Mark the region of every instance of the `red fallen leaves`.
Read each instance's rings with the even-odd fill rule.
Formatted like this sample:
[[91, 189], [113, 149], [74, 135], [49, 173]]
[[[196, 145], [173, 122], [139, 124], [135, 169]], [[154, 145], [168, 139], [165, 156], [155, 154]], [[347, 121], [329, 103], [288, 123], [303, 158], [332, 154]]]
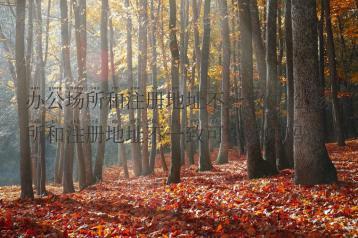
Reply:
[[[332, 144], [326, 145], [337, 168], [340, 182], [334, 185], [297, 186], [292, 183], [293, 171], [285, 170], [276, 176], [264, 179], [246, 180], [246, 162], [231, 151], [230, 156], [231, 162], [226, 165], [216, 165], [212, 172], [197, 173], [195, 166], [182, 168], [182, 183], [168, 186], [164, 185], [166, 175], [158, 170], [156, 175], [125, 180], [120, 174], [120, 168], [114, 167], [106, 169], [104, 182], [77, 193], [68, 195], [60, 195], [61, 187], [48, 186], [55, 193], [43, 198], [37, 198], [34, 202], [13, 200], [4, 197], [0, 204], [0, 237], [14, 237], [22, 235], [24, 237], [41, 237], [45, 236], [60, 237], [195, 237], [202, 236], [239, 237], [248, 237], [264, 235], [275, 237], [290, 237], [301, 236], [320, 237], [345, 235], [349, 237], [357, 236], [358, 206], [357, 195], [358, 141], [350, 141], [346, 147], [338, 147]], [[12, 197], [17, 187], [0, 188], [5, 197], [8, 190]]]

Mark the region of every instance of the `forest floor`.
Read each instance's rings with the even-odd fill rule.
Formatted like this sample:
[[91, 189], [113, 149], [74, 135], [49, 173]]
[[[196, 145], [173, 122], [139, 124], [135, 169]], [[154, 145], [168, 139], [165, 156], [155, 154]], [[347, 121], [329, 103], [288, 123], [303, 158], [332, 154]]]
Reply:
[[[279, 175], [263, 179], [251, 180], [246, 179], [246, 162], [233, 151], [230, 152], [230, 163], [226, 165], [215, 165], [212, 172], [196, 173], [196, 166], [184, 167], [182, 171], [182, 183], [175, 185], [165, 186], [166, 174], [158, 167], [155, 175], [125, 180], [119, 166], [105, 169], [104, 181], [77, 193], [61, 196], [61, 187], [57, 185], [48, 186], [51, 195], [31, 201], [19, 201], [19, 187], [0, 187], [0, 237], [41, 237], [47, 235], [46, 237], [152, 237], [249, 237], [261, 235], [272, 237], [294, 237], [299, 236], [320, 237], [335, 236], [358, 237], [358, 139], [340, 148], [332, 144], [326, 145], [338, 171], [339, 182], [333, 185], [297, 186], [292, 183], [293, 170], [282, 170]], [[213, 160], [217, 152], [213, 152]]]

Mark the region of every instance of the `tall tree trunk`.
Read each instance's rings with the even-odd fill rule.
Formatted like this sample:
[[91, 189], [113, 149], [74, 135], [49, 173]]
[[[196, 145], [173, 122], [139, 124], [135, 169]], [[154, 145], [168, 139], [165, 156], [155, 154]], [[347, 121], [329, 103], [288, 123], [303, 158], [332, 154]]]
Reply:
[[[63, 169], [64, 149], [64, 141], [60, 141], [60, 140], [57, 142], [56, 153], [55, 169], [54, 174], [54, 181], [56, 184], [60, 184], [62, 183], [63, 173]], [[61, 62], [59, 68], [60, 66], [59, 83], [59, 87], [62, 88], [63, 86], [63, 80], [62, 82], [63, 74], [63, 65]], [[62, 125], [63, 126], [61, 122], [62, 122], [62, 118], [63, 114], [62, 115], [62, 110], [58, 110], [57, 117], [57, 121], [58, 125]], [[62, 96], [64, 95], [59, 94]]]
[[[101, 90], [106, 96], [108, 92], [108, 12], [109, 8], [108, 4], [108, 0], [102, 0], [101, 13], [101, 28], [100, 32], [101, 38]], [[104, 132], [100, 137], [98, 144], [97, 153], [95, 164], [94, 175], [97, 182], [102, 180], [103, 167], [105, 151], [105, 142], [106, 140]], [[100, 125], [102, 130], [106, 130], [107, 126], [108, 114], [108, 103], [103, 103], [100, 112]]]
[[199, 130], [201, 135], [199, 143], [199, 171], [206, 171], [212, 169], [209, 150], [209, 140], [208, 125], [209, 127], [208, 118], [207, 104], [208, 88], [209, 85], [208, 80], [209, 56], [210, 44], [210, 33], [211, 29], [210, 24], [210, 0], [205, 0], [204, 7], [204, 11], [203, 22], [204, 28], [202, 44], [201, 59], [201, 67], [199, 91], [200, 102], [199, 103], [200, 108], [199, 115], [200, 121], [199, 126]]
[[[190, 93], [194, 93], [195, 87], [195, 79], [197, 73], [197, 78], [200, 79], [200, 72], [201, 58], [200, 39], [198, 21], [200, 13], [201, 7], [201, 0], [199, 0], [199, 5], [197, 0], [193, 0], [192, 2], [191, 0], [192, 6], [193, 24], [194, 46], [193, 58], [192, 77], [190, 84]], [[194, 158], [196, 150], [196, 143], [194, 142], [190, 144], [188, 153], [189, 159], [189, 164], [193, 164], [195, 163]], [[190, 109], [189, 122], [189, 126], [192, 127], [194, 126], [194, 112], [193, 114], [194, 109], [192, 106]]]
[[[127, 53], [126, 57], [127, 65], [127, 76], [129, 91], [129, 95], [133, 95], [134, 82], [133, 81], [133, 74], [132, 51], [132, 21], [131, 17], [129, 0], [125, 0], [125, 4], [127, 11], [127, 27], [126, 25], [127, 31]], [[138, 134], [133, 133], [132, 137], [131, 146], [131, 156], [134, 166], [134, 172], [135, 176], [141, 175], [142, 167], [140, 156], [140, 148], [139, 139], [136, 138]], [[134, 131], [137, 130], [135, 123], [134, 108], [129, 108], [129, 123], [130, 129]]]
[[[352, 85], [350, 81], [350, 66], [352, 61], [349, 62], [348, 57], [347, 49], [345, 39], [343, 33], [344, 29], [344, 25], [342, 22], [342, 16], [338, 16], [338, 21], [339, 35], [341, 51], [340, 57], [341, 59], [341, 63], [343, 70], [343, 79], [344, 85], [343, 89], [347, 91], [347, 92], [351, 92], [351, 87]], [[344, 116], [343, 121], [344, 126], [344, 130], [346, 134], [346, 138], [354, 138], [356, 134], [356, 127], [351, 128], [351, 125], [354, 125], [354, 116], [353, 97], [351, 94], [350, 96], [346, 96], [342, 98], [342, 115]]]
[[217, 160], [217, 163], [221, 164], [229, 162], [228, 161], [229, 137], [229, 117], [230, 97], [229, 99], [230, 91], [230, 34], [228, 18], [227, 0], [219, 0], [219, 4], [221, 19], [222, 50], [223, 60], [222, 67], [223, 65], [222, 76], [222, 92], [223, 98], [221, 108], [221, 140], [219, 152]]
[[[75, 34], [77, 53], [78, 76], [78, 80], [76, 86], [77, 84], [80, 91], [76, 93], [83, 93], [84, 77], [84, 63], [85, 59], [84, 54], [83, 32], [81, 28], [84, 27], [83, 22], [83, 14], [81, 11], [84, 9], [80, 5], [80, 1], [74, 0], [73, 3], [73, 8], [75, 20]], [[79, 186], [82, 191], [87, 185], [86, 173], [85, 148], [86, 150], [84, 143], [80, 142], [76, 142], [76, 149], [78, 161], [79, 175]], [[75, 125], [78, 130], [81, 130], [81, 124], [84, 125], [80, 121], [80, 109], [76, 106], [74, 113], [74, 117]]]
[[250, 0], [251, 21], [252, 27], [253, 45], [253, 49], [255, 56], [255, 57], [257, 64], [257, 68], [259, 76], [260, 82], [260, 93], [259, 97], [263, 98], [265, 94], [266, 74], [265, 50], [265, 46], [262, 35], [260, 22], [259, 13], [257, 2], [257, 0], [252, 0], [251, 2]]
[[181, 95], [183, 98], [182, 103], [183, 107], [181, 117], [181, 136], [180, 140], [181, 152], [181, 164], [185, 164], [186, 137], [187, 119], [187, 89], [188, 67], [188, 55], [187, 57], [189, 34], [188, 28], [189, 16], [189, 2], [186, 0], [181, 0], [180, 9], [181, 9], [180, 20], [180, 52], [181, 52], [180, 56], [181, 78], [181, 85], [180, 83], [181, 91]]
[[292, 18], [293, 40], [293, 63], [294, 67], [293, 76], [295, 80], [294, 89], [294, 119], [295, 123], [294, 132], [294, 150], [295, 184], [312, 184], [331, 183], [337, 181], [336, 169], [330, 160], [324, 143], [324, 139], [321, 113], [322, 107], [320, 103], [322, 99], [320, 83], [318, 79], [317, 30], [316, 26], [317, 22], [316, 7], [316, 1], [296, 0], [292, 2]]
[[[239, 104], [236, 108], [235, 113], [236, 119], [235, 128], [237, 140], [237, 145], [239, 148], [240, 154], [244, 154], [245, 152], [245, 142], [243, 126], [242, 113], [242, 106], [240, 105], [241, 97], [241, 90], [239, 89], [239, 85], [241, 85], [242, 80], [240, 72], [239, 74], [240, 59], [241, 61], [240, 53], [241, 43], [240, 36], [241, 35], [237, 34], [237, 37], [234, 37], [233, 44], [235, 48], [234, 49], [234, 53], [233, 57], [235, 61], [234, 62], [234, 69], [235, 73], [234, 84], [235, 95], [236, 99]], [[236, 26], [236, 22], [240, 25], [238, 13], [238, 8], [235, 9], [235, 14], [237, 17], [233, 19], [233, 32], [237, 32], [238, 30]]]
[[[109, 31], [110, 39], [110, 59], [111, 71], [112, 83], [114, 90], [119, 90], [119, 84], [117, 83], [117, 79], [115, 70], [114, 55], [114, 49], [113, 51], [114, 45], [114, 33], [113, 29], [112, 18], [110, 18], [109, 21], [109, 25], [110, 33]], [[127, 161], [124, 144], [121, 141], [118, 146], [118, 156], [123, 168], [125, 178], [129, 178], [129, 174], [128, 170]], [[120, 111], [119, 107], [116, 107], [117, 123], [117, 129], [115, 130], [121, 131], [123, 130], [122, 125], [122, 120]]]
[[255, 110], [253, 96], [253, 76], [252, 41], [252, 35], [250, 13], [250, 7], [249, 0], [238, 0], [240, 9], [239, 11], [241, 44], [240, 51], [240, 69], [242, 82], [243, 118], [247, 155], [247, 162], [248, 176], [250, 179], [255, 178], [259, 178], [267, 175], [267, 163], [261, 158], [260, 143], [256, 123]]
[[[197, 60], [196, 56], [196, 52], [194, 50], [193, 55], [193, 61], [191, 74], [191, 78], [189, 84], [190, 89], [189, 90], [190, 93], [194, 92], [195, 84], [195, 79], [197, 70], [196, 69], [196, 60]], [[188, 159], [189, 165], [191, 165], [195, 164], [194, 155], [195, 157], [195, 142], [197, 141], [190, 141], [189, 139], [188, 155]], [[194, 122], [193, 124], [194, 118], [194, 107], [191, 106], [190, 108], [189, 115], [189, 128], [193, 128], [194, 126]]]
[[[153, 91], [155, 96], [156, 94], [158, 89], [157, 84], [157, 43], [156, 38], [157, 28], [156, 26], [158, 22], [157, 20], [159, 16], [159, 12], [161, 4], [161, 1], [158, 2], [158, 9], [156, 17], [155, 14], [155, 9], [154, 0], [151, 0], [150, 6], [151, 32], [150, 30], [151, 36], [151, 46], [152, 52], [151, 65], [152, 77]], [[158, 106], [157, 104], [153, 105], [152, 129], [151, 139], [150, 164], [150, 173], [154, 172], [155, 165], [155, 161], [157, 149], [157, 132], [159, 124], [158, 123]]]
[[198, 77], [199, 79], [201, 78], [200, 74], [201, 58], [200, 40], [199, 29], [199, 23], [198, 21], [200, 13], [201, 8], [201, 4], [199, 4], [198, 5], [197, 0], [192, 0], [192, 7], [193, 21], [193, 25], [194, 31], [193, 29], [194, 37], [194, 50], [196, 58], [195, 65], [197, 68]]
[[[325, 78], [325, 72], [324, 74], [325, 68], [325, 59], [324, 38], [324, 13], [323, 0], [321, 0], [320, 18], [317, 25], [318, 32], [318, 36], [319, 50], [318, 49], [319, 55], [319, 80], [321, 84], [321, 88], [322, 104], [326, 105], [325, 94], [325, 89], [326, 85]], [[323, 124], [324, 132], [324, 139], [326, 143], [329, 132], [328, 134], [328, 130], [327, 115], [326, 108], [325, 105], [322, 109]]]
[[[147, 100], [147, 88], [146, 90], [147, 82], [147, 30], [148, 16], [147, 11], [148, 5], [147, 0], [140, 0], [139, 3], [139, 18], [138, 41], [138, 48], [140, 53], [138, 55], [138, 81], [139, 95], [143, 96], [144, 102], [148, 101]], [[142, 140], [142, 175], [146, 175], [150, 174], [149, 167], [149, 162], [148, 139], [148, 126], [147, 107], [148, 106], [144, 105], [139, 109], [137, 114], [141, 116], [141, 120], [140, 126], [143, 135]]]
[[167, 184], [176, 183], [180, 183], [180, 161], [181, 157], [180, 144], [180, 122], [179, 95], [179, 60], [180, 58], [179, 53], [179, 49], [176, 34], [176, 0], [170, 0], [169, 3], [170, 11], [169, 20], [170, 40], [171, 62], [171, 78], [172, 94], [177, 96], [173, 98], [172, 112], [171, 121], [171, 161], [170, 172], [168, 177]]
[[[61, 20], [61, 28], [62, 50], [62, 56], [64, 72], [65, 84], [65, 95], [68, 95], [70, 86], [72, 86], [73, 80], [71, 69], [70, 54], [70, 43], [69, 39], [68, 18], [68, 8], [66, 0], [60, 0]], [[68, 141], [64, 141], [65, 145], [64, 149], [65, 153], [63, 161], [63, 193], [71, 193], [75, 191], [73, 183], [73, 164], [74, 148], [73, 144]], [[73, 128], [73, 111], [71, 107], [67, 106], [64, 111], [64, 122], [65, 128]], [[65, 138], [70, 137], [68, 130], [66, 130], [65, 134]], [[66, 99], [67, 104], [69, 99]]]
[[[278, 41], [277, 69], [277, 74], [278, 78], [275, 82], [276, 94], [275, 101], [275, 105], [277, 112], [277, 124], [275, 130], [275, 139], [276, 161], [276, 166], [278, 169], [282, 169], [282, 164], [288, 164], [283, 145], [282, 136], [282, 127], [281, 123], [282, 123], [281, 113], [280, 108], [281, 110], [281, 103], [282, 93], [281, 78], [284, 74], [283, 66], [284, 42], [282, 24], [282, 13], [281, 8], [282, 7], [278, 6], [277, 11]], [[283, 167], [288, 167], [287, 165]]]
[[18, 0], [16, 3], [16, 30], [15, 53], [16, 66], [17, 82], [16, 92], [18, 109], [18, 118], [20, 133], [20, 154], [21, 158], [20, 163], [20, 172], [21, 192], [20, 199], [33, 199], [34, 197], [32, 186], [31, 161], [28, 125], [29, 119], [28, 117], [27, 98], [23, 96], [28, 94], [28, 86], [26, 74], [25, 47], [25, 13], [26, 1], [22, 1]]
[[[253, 49], [255, 56], [259, 78], [260, 80], [258, 94], [259, 92], [258, 98], [265, 98], [266, 80], [267, 66], [265, 60], [265, 53], [266, 49], [261, 29], [260, 18], [260, 12], [259, 12], [257, 0], [251, 0], [250, 4], [252, 32], [253, 40]], [[262, 108], [263, 111], [260, 130], [261, 146], [263, 147], [265, 136], [265, 129], [264, 131], [266, 101], [264, 99], [264, 104]], [[266, 8], [265, 9], [264, 13], [266, 13]], [[264, 20], [267, 17], [263, 17]], [[265, 21], [262, 22], [265, 24]]]
[[277, 30], [277, 0], [267, 0], [267, 16], [266, 39], [267, 44], [266, 51], [266, 63], [267, 67], [266, 82], [265, 103], [264, 132], [264, 159], [269, 163], [272, 174], [277, 173], [276, 164], [276, 159], [278, 154], [275, 148], [275, 132], [278, 125], [277, 116], [276, 103], [277, 91], [276, 93], [277, 72], [277, 52], [276, 48], [277, 36], [276, 38]]
[[[34, 1], [30, 0], [28, 2], [28, 19], [27, 23], [28, 27], [27, 32], [27, 38], [26, 43], [27, 41], [26, 58], [26, 69], [27, 73], [26, 74], [28, 85], [35, 85], [35, 77], [32, 77], [32, 66], [33, 44], [33, 29]], [[30, 140], [31, 161], [32, 165], [32, 173], [33, 185], [37, 186], [36, 175], [37, 156], [36, 145], [38, 144], [36, 140]], [[9, 61], [9, 69], [16, 86], [16, 77], [14, 65], [13, 63]], [[29, 112], [29, 119], [30, 125], [35, 116], [35, 112], [30, 111]], [[4, 40], [4, 47], [7, 53], [11, 54], [8, 44]], [[2, 32], [0, 27], [0, 38], [7, 39]], [[28, 87], [30, 95], [33, 90], [29, 88]]]
[[333, 117], [334, 124], [336, 135], [337, 144], [340, 146], [345, 146], [345, 141], [342, 121], [341, 106], [337, 95], [338, 93], [338, 81], [337, 83], [338, 78], [336, 66], [336, 56], [335, 52], [333, 35], [331, 23], [330, 4], [330, 0], [323, 0], [323, 4], [324, 8], [326, 24], [327, 38], [327, 48], [329, 63], [329, 69], [330, 73], [331, 85]]
[[286, 57], [286, 66], [287, 88], [287, 113], [286, 132], [284, 141], [283, 145], [285, 154], [285, 161], [279, 161], [279, 169], [289, 168], [293, 168], [293, 137], [294, 113], [293, 109], [294, 97], [293, 65], [293, 59], [292, 36], [292, 23], [291, 10], [292, 0], [286, 0], [285, 13], [285, 28], [286, 36], [285, 34]]
[[[79, 15], [80, 21], [80, 26], [79, 30], [80, 36], [80, 47], [81, 63], [80, 61], [81, 69], [81, 79], [80, 84], [83, 90], [86, 92], [88, 91], [87, 76], [87, 66], [86, 62], [87, 56], [87, 29], [86, 4], [86, 0], [78, 0], [78, 4], [80, 16]], [[82, 145], [83, 153], [84, 151], [86, 186], [92, 185], [95, 181], [93, 174], [92, 167], [92, 146], [90, 141], [86, 140]], [[82, 128], [87, 128], [90, 126], [91, 120], [90, 110], [87, 108], [83, 108], [80, 113], [81, 122], [82, 124]]]
[[[46, 193], [46, 187], [45, 189], [46, 179], [46, 166], [45, 162], [46, 158], [46, 139], [45, 135], [46, 121], [45, 123], [46, 117], [46, 106], [42, 104], [40, 112], [40, 124], [41, 122], [40, 128], [39, 155], [37, 162], [36, 177], [37, 184], [36, 185], [37, 195], [42, 195]], [[41, 98], [45, 98], [45, 86], [46, 88], [45, 80], [45, 76], [43, 56], [42, 39], [42, 15], [41, 0], [36, 0], [36, 15], [35, 13], [36, 21], [36, 25], [35, 23], [36, 28], [35, 32], [36, 40], [36, 62], [35, 77], [40, 83], [40, 94]]]
[[48, 55], [49, 38], [50, 22], [51, 14], [51, 0], [48, 0], [47, 13], [46, 27], [45, 42], [45, 53], [43, 62], [44, 66], [45, 67], [47, 63]]

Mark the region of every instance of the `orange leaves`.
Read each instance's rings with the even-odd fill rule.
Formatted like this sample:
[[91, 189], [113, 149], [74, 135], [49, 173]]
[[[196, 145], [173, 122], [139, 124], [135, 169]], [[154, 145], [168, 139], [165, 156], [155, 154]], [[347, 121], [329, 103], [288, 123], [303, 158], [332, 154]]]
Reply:
[[[128, 180], [120, 179], [119, 167], [112, 167], [105, 170], [104, 182], [77, 193], [69, 195], [52, 195], [44, 198], [38, 198], [33, 202], [6, 201], [0, 201], [0, 237], [7, 237], [14, 233], [27, 237], [54, 234], [58, 237], [206, 237], [214, 236], [225, 237], [281, 236], [324, 237], [345, 235], [349, 237], [358, 235], [356, 230], [358, 213], [356, 194], [357, 187], [358, 141], [349, 141], [345, 147], [338, 147], [332, 144], [326, 145], [337, 168], [340, 183], [336, 185], [304, 186], [297, 186], [292, 183], [293, 171], [285, 170], [276, 176], [264, 179], [246, 180], [246, 161], [231, 149], [229, 156], [231, 161], [228, 165], [216, 165], [213, 171], [197, 174], [195, 166], [182, 168], [182, 183], [170, 185], [163, 184], [166, 174], [159, 170], [152, 176], [135, 178]], [[62, 189], [50, 188], [58, 194]], [[12, 192], [16, 193], [17, 188], [11, 187]], [[218, 152], [213, 151], [212, 160]]]

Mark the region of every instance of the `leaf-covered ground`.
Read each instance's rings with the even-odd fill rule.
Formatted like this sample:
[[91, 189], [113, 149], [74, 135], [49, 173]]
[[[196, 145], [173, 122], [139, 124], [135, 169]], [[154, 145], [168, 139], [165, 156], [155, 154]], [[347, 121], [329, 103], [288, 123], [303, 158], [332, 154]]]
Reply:
[[226, 165], [215, 165], [213, 172], [197, 173], [195, 166], [185, 167], [182, 171], [182, 184], [165, 186], [166, 174], [158, 170], [155, 176], [133, 178], [128, 180], [122, 179], [121, 168], [115, 167], [106, 169], [104, 182], [93, 186], [83, 191], [68, 195], [61, 195], [61, 188], [57, 186], [48, 186], [52, 194], [43, 198], [37, 198], [33, 201], [21, 202], [15, 199], [20, 195], [18, 187], [0, 187], [0, 237], [33, 237], [97, 237], [201, 237], [213, 236], [222, 237], [249, 237], [263, 235], [274, 237], [287, 237], [306, 236], [315, 237], [338, 236], [357, 237], [358, 210], [357, 187], [358, 172], [358, 140], [349, 142], [347, 147], [339, 148], [332, 144], [326, 145], [337, 168], [340, 182], [334, 185], [306, 186], [296, 186], [292, 183], [293, 171], [283, 170], [278, 176], [255, 180], [246, 180], [246, 164], [244, 158], [239, 158], [234, 152], [230, 153], [231, 162]]

